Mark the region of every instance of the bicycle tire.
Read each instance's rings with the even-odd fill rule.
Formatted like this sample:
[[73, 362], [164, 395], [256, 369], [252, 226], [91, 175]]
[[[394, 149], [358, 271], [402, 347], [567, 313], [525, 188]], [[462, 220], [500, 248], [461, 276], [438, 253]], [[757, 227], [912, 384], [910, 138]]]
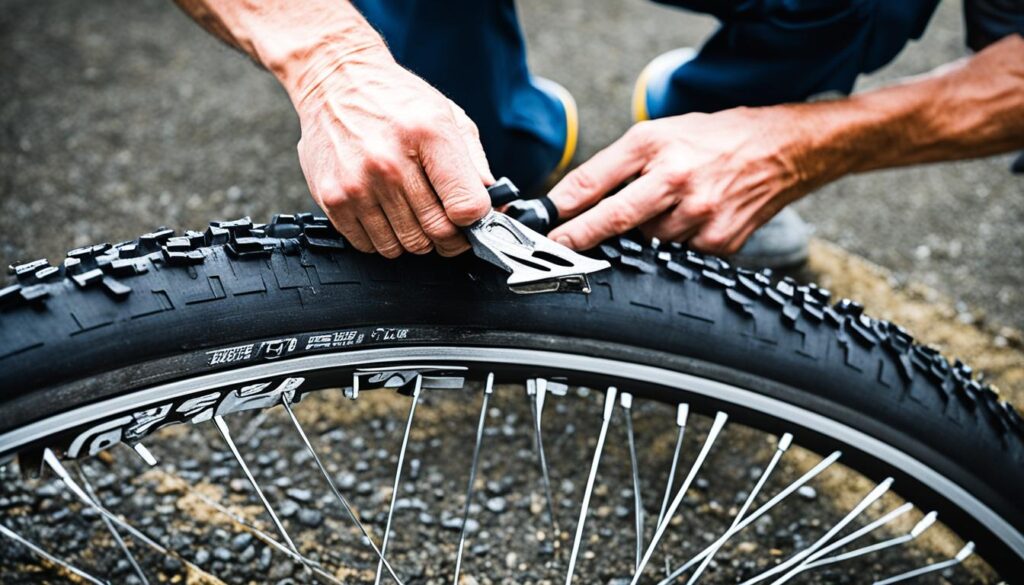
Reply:
[[[946, 524], [974, 535], [987, 560], [1005, 575], [1020, 570], [1024, 556], [1024, 505], [1018, 493], [1024, 482], [1024, 419], [959, 361], [953, 364], [894, 324], [867, 317], [859, 304], [844, 299], [830, 306], [829, 291], [729, 266], [726, 262], [669, 245], [658, 250], [623, 237], [603, 244], [594, 252], [614, 266], [592, 277], [594, 293], [517, 296], [508, 293], [504, 273], [471, 257], [405, 256], [393, 262], [355, 251], [321, 216], [277, 215], [268, 225], [248, 221], [212, 222], [206, 231], [176, 235], [165, 227], [132, 241], [73, 250], [59, 267], [40, 261], [11, 266], [14, 282], [0, 291], [0, 458], [58, 444], [64, 451], [83, 428], [48, 428], [45, 435], [28, 433], [63, 413], [70, 413], [157, 385], [230, 371], [255, 364], [284, 363], [313, 356], [389, 348], [451, 346], [549, 351], [659, 366], [724, 382], [808, 411], [892, 447], [945, 479], [988, 511], [988, 517], [953, 502], [954, 496], [922, 481], [916, 473], [863, 448], [850, 453], [859, 470], [875, 480], [890, 474], [901, 480], [901, 492], [943, 507]], [[822, 449], [836, 440], [820, 429], [806, 429]], [[665, 387], [652, 381], [649, 392], [664, 396]], [[331, 382], [313, 379], [310, 388]]]

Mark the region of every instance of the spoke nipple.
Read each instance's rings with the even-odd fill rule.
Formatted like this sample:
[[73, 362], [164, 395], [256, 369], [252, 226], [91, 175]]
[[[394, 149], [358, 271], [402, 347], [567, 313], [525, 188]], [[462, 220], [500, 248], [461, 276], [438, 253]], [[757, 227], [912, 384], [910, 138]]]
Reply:
[[353, 400], [357, 399], [360, 391], [359, 374], [358, 372], [353, 372], [352, 377], [352, 386], [348, 388], [345, 388], [344, 392], [346, 397]]
[[780, 439], [778, 446], [778, 450], [783, 451], [788, 450], [791, 445], [793, 440], [793, 436], [789, 433], [785, 433]]
[[913, 538], [916, 538], [925, 531], [933, 524], [934, 524], [937, 518], [937, 511], [932, 511], [921, 519], [913, 528], [910, 533]]
[[958, 562], [962, 562], [972, 554], [974, 550], [975, 546], [974, 541], [969, 541], [957, 554], [955, 558]]
[[486, 380], [485, 391], [486, 394], [490, 394], [493, 392], [494, 380], [494, 376], [493, 372], [489, 372]]
[[144, 444], [140, 443], [137, 443], [132, 446], [134, 450], [145, 463], [151, 467], [155, 467], [158, 462], [156, 458]]
[[622, 392], [619, 397], [620, 401], [620, 405], [625, 409], [631, 409], [632, 406], [633, 396], [630, 392]]
[[685, 427], [687, 421], [689, 410], [689, 405], [686, 403], [682, 403], [678, 405], [677, 410], [676, 424], [680, 427]]

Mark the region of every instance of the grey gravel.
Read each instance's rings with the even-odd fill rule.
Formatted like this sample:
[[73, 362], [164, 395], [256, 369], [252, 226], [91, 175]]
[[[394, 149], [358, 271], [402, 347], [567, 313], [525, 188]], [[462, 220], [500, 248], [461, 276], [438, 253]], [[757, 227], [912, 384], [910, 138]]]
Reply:
[[312, 528], [316, 528], [323, 524], [324, 519], [323, 515], [320, 511], [311, 509], [303, 508], [298, 513], [298, 521], [305, 526]]

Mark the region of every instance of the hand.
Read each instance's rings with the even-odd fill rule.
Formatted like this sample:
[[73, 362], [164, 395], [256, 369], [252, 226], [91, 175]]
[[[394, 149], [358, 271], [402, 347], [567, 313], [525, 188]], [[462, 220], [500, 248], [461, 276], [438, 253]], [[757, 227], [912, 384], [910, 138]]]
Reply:
[[[656, 237], [664, 241], [688, 241], [696, 249], [727, 256], [738, 251], [751, 233], [785, 206], [815, 187], [795, 163], [809, 144], [799, 113], [787, 106], [768, 108], [739, 108], [712, 114], [691, 114], [635, 124], [624, 136], [564, 177], [549, 194], [563, 218], [576, 217], [549, 233], [554, 240], [576, 249], [589, 249], [608, 237], [639, 227], [647, 237]], [[638, 177], [611, 197], [604, 196], [632, 177]]]
[[470, 247], [458, 227], [469, 225], [490, 211], [490, 201], [484, 186], [493, 182], [475, 125], [464, 111], [423, 80], [396, 64], [385, 52], [369, 58], [353, 58], [337, 68], [312, 77], [322, 79], [295, 100], [301, 123], [302, 137], [298, 144], [299, 160], [313, 196], [335, 226], [357, 249], [395, 258], [405, 251], [423, 255], [435, 249], [444, 256], [457, 255]]

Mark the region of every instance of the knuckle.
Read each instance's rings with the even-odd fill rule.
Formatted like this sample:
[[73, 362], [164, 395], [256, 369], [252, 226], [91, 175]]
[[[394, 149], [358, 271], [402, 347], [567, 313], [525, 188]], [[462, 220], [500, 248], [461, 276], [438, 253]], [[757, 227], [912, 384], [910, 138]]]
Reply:
[[428, 252], [432, 249], [432, 243], [423, 233], [415, 234], [405, 234], [402, 236], [402, 245], [405, 250], [414, 254], [424, 254]]
[[573, 204], [576, 204], [578, 197], [574, 194], [585, 193], [589, 193], [597, 189], [597, 183], [590, 172], [586, 168], [580, 167], [568, 175], [568, 178], [571, 189], [570, 191], [573, 195]]
[[442, 128], [451, 124], [451, 116], [444, 113], [433, 107], [424, 107], [408, 114], [400, 124], [401, 128], [405, 134], [411, 137], [420, 139], [435, 135]]
[[350, 201], [350, 198], [348, 194], [337, 189], [325, 190], [318, 188], [320, 195], [320, 204], [327, 210], [337, 210], [345, 208]]
[[396, 241], [391, 241], [377, 247], [377, 251], [383, 256], [390, 259], [396, 258], [402, 254], [403, 250], [402, 246]]
[[477, 220], [488, 212], [490, 208], [490, 201], [482, 192], [478, 193], [464, 186], [453, 186], [443, 191], [447, 194], [443, 199], [445, 210], [449, 218], [457, 224], [464, 225]]
[[700, 244], [706, 251], [718, 254], [726, 252], [730, 239], [729, 235], [725, 230], [717, 229], [710, 229], [701, 234], [700, 240]]
[[633, 148], [641, 149], [645, 148], [650, 141], [652, 133], [652, 127], [653, 121], [648, 120], [636, 123], [628, 129], [624, 136]]
[[396, 182], [401, 180], [402, 176], [402, 162], [391, 151], [379, 150], [368, 155], [363, 164], [363, 171], [368, 175], [377, 178], [383, 179], [388, 182]]
[[711, 198], [699, 198], [691, 201], [687, 208], [687, 214], [699, 217], [713, 217], [718, 211], [718, 202]]
[[663, 177], [665, 184], [669, 186], [671, 190], [684, 190], [689, 184], [692, 178], [692, 176], [689, 170], [682, 168], [672, 168], [664, 171], [664, 175]]
[[442, 213], [432, 213], [421, 221], [421, 226], [429, 238], [435, 241], [441, 241], [450, 239], [456, 236], [458, 233], [457, 227]]

